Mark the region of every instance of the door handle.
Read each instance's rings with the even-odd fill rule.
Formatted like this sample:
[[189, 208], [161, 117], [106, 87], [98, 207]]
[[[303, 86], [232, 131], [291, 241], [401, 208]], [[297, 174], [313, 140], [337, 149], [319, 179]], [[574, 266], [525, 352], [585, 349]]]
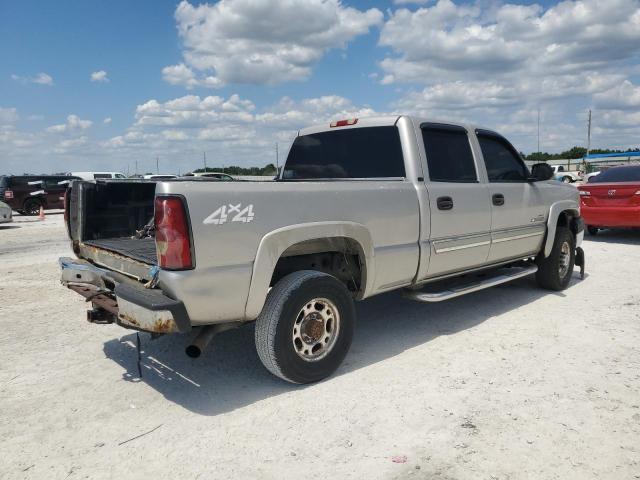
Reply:
[[444, 197], [438, 197], [437, 200], [437, 208], [440, 210], [451, 210], [453, 207], [453, 201], [451, 197], [447, 196], [442, 196]]
[[504, 195], [499, 193], [497, 193], [492, 196], [492, 201], [493, 205], [500, 206], [504, 205], [505, 201]]

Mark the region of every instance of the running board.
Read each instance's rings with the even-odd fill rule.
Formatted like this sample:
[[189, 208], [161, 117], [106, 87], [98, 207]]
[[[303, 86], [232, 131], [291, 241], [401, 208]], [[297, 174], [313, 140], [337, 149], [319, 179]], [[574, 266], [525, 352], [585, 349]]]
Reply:
[[470, 293], [482, 290], [508, 282], [537, 272], [538, 268], [536, 265], [527, 265], [522, 267], [501, 268], [493, 272], [493, 276], [487, 277], [486, 275], [475, 282], [458, 285], [449, 286], [440, 290], [426, 292], [422, 290], [416, 290], [404, 289], [404, 297], [416, 301], [429, 303], [444, 301]]

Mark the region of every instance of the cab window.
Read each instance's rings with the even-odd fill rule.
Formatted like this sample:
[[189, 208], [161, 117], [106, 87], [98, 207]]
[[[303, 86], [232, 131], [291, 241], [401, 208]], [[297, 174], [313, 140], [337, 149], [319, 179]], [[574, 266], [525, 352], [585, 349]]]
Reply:
[[434, 124], [425, 124], [421, 126], [430, 182], [475, 183], [478, 179], [467, 132], [464, 128], [452, 125]]
[[492, 132], [478, 130], [477, 134], [487, 171], [489, 181], [495, 183], [502, 183], [525, 182], [528, 177], [528, 171], [524, 163], [509, 143], [502, 137]]

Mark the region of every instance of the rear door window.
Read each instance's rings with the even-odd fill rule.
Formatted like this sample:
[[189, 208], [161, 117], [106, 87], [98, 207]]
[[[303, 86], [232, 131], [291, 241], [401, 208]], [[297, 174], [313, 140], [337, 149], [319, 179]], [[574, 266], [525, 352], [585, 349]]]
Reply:
[[300, 136], [295, 139], [288, 156], [283, 173], [283, 179], [288, 180], [315, 179], [393, 178], [405, 177], [404, 162], [398, 129], [394, 126], [374, 127], [341, 129]]
[[478, 130], [477, 135], [486, 166], [489, 182], [502, 183], [525, 182], [528, 176], [528, 171], [524, 163], [511, 145], [502, 137], [492, 132], [486, 131]]
[[450, 125], [434, 124], [422, 124], [422, 133], [428, 168], [430, 181], [437, 182], [472, 183], [477, 182], [478, 178], [467, 132], [464, 128]]

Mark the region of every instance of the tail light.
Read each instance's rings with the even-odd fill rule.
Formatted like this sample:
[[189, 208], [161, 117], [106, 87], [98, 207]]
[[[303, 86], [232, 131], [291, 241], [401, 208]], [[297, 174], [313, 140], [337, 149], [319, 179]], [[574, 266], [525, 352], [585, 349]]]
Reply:
[[5, 190], [4, 194], [4, 198], [7, 199], [12, 199], [14, 198], [14, 194], [12, 190]]
[[179, 196], [158, 196], [155, 200], [155, 213], [154, 218], [156, 247], [159, 267], [169, 270], [184, 270], [194, 268], [189, 221], [183, 197]]

